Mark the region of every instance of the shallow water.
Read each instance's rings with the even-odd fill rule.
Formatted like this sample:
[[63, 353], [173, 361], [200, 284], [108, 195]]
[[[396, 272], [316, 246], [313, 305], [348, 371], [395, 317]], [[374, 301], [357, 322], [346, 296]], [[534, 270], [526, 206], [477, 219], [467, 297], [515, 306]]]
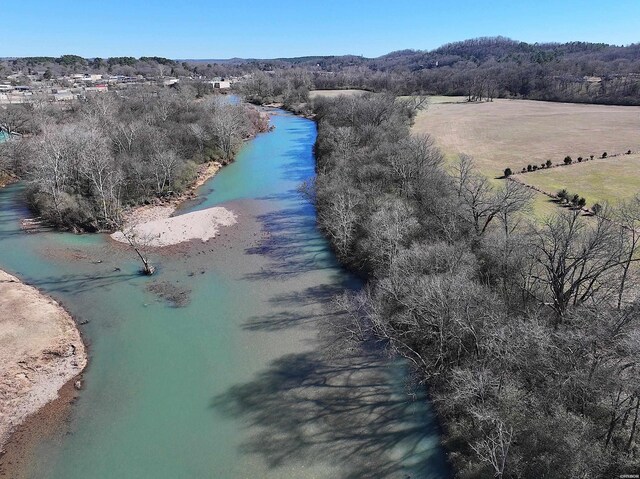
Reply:
[[[19, 227], [19, 219], [28, 214], [19, 201], [20, 185], [0, 190], [0, 266], [54, 296], [80, 321], [90, 321], [81, 327], [90, 347], [90, 364], [85, 374], [85, 387], [73, 409], [68, 429], [38, 444], [29, 468], [30, 477], [55, 479], [150, 478], [323, 478], [358, 477], [439, 478], [448, 476], [428, 404], [420, 394], [407, 395], [405, 364], [382, 357], [376, 348], [336, 347], [326, 322], [340, 320], [325, 307], [332, 294], [360, 284], [340, 268], [315, 226], [315, 210], [295, 191], [299, 183], [313, 175], [312, 148], [316, 133], [314, 123], [279, 111], [272, 119], [276, 129], [245, 144], [237, 160], [200, 188], [200, 200], [184, 207], [183, 212], [224, 204], [239, 214], [239, 224], [206, 244], [191, 244], [169, 254], [151, 254], [159, 272], [153, 278], [139, 277], [134, 256], [124, 247], [112, 244], [106, 236], [51, 233], [26, 234]], [[183, 290], [186, 306], [175, 307], [148, 291], [149, 285], [160, 281]]]

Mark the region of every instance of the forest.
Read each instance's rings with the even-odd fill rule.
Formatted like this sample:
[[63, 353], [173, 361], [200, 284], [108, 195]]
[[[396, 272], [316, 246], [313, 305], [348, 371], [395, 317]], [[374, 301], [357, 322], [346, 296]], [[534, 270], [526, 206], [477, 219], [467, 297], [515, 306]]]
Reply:
[[378, 92], [389, 92], [399, 95], [462, 95], [473, 101], [490, 100], [494, 98], [514, 98], [553, 101], [631, 105], [640, 105], [640, 44], [617, 46], [582, 42], [537, 44], [530, 44], [500, 37], [474, 39], [448, 44], [431, 51], [407, 50], [390, 53], [377, 58], [366, 58], [354, 56], [300, 58], [272, 60], [256, 60], [226, 64], [227, 68], [243, 69], [265, 72], [276, 80], [281, 75], [300, 75], [300, 71], [307, 73], [314, 89], [358, 88]]
[[319, 222], [340, 260], [368, 280], [364, 290], [343, 294], [336, 301], [350, 319], [335, 325], [343, 334], [360, 341], [376, 336], [391, 352], [408, 358], [414, 365], [416, 380], [427, 387], [444, 429], [444, 446], [458, 477], [541, 478], [616, 477], [638, 465], [638, 444], [640, 328], [635, 267], [639, 245], [640, 199], [590, 218], [571, 208], [538, 224], [527, 214], [532, 194], [515, 182], [505, 181], [498, 187], [476, 171], [471, 157], [461, 156], [453, 169], [444, 168], [443, 157], [431, 138], [410, 136], [409, 130], [417, 104], [385, 93], [315, 100], [314, 110], [320, 128], [316, 146], [318, 178], [305, 189], [317, 205]]
[[213, 161], [224, 163], [232, 161], [243, 140], [268, 127], [265, 119], [256, 109], [230, 102], [227, 97], [215, 95], [196, 99], [196, 91], [186, 86], [179, 90], [140, 87], [123, 92], [98, 94], [68, 105], [47, 102], [10, 105], [0, 110], [0, 124], [4, 130], [21, 135], [21, 139], [0, 143], [0, 174], [27, 179], [27, 198], [35, 214], [47, 222], [61, 228], [83, 231], [111, 230], [117, 228], [122, 219], [123, 208], [173, 196], [183, 191], [195, 179], [199, 165]]

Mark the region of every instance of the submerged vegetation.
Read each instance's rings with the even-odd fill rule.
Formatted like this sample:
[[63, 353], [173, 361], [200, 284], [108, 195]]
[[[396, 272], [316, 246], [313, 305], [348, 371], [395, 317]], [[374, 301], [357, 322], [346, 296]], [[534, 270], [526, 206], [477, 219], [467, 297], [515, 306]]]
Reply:
[[577, 211], [562, 212], [541, 225], [526, 221], [531, 194], [519, 184], [507, 180], [498, 188], [474, 170], [472, 158], [462, 156], [453, 172], [443, 169], [443, 156], [429, 137], [412, 137], [409, 132], [414, 111], [410, 104], [389, 95], [368, 95], [316, 100], [315, 107], [319, 128], [316, 150], [318, 176], [311, 190], [318, 209], [318, 220], [342, 262], [369, 278], [363, 291], [342, 296], [338, 301], [350, 314], [350, 322], [341, 325], [345, 334], [364, 339], [373, 334], [414, 363], [418, 379], [426, 384], [445, 428], [445, 445], [459, 477], [559, 478], [574, 477], [614, 477], [638, 463], [638, 445], [640, 324], [634, 290], [638, 241], [634, 233], [640, 220], [639, 202], [587, 219]]

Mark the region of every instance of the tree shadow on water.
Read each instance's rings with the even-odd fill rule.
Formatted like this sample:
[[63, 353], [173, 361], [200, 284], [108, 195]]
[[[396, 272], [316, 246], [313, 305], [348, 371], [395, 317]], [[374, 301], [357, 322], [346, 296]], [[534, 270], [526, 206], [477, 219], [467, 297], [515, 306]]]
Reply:
[[253, 331], [277, 331], [293, 327], [313, 324], [317, 325], [337, 315], [329, 305], [333, 298], [347, 289], [354, 288], [354, 282], [348, 278], [344, 278], [344, 280], [310, 286], [298, 289], [292, 289], [285, 292], [273, 295], [267, 302], [277, 310], [251, 317], [243, 325], [243, 329]]
[[213, 399], [212, 407], [223, 415], [237, 419], [247, 426], [247, 438], [241, 446], [242, 453], [262, 456], [270, 468], [328, 464], [333, 469], [337, 467], [342, 478], [419, 478], [432, 479], [450, 477], [439, 445], [437, 427], [421, 394], [411, 398], [399, 384], [397, 365], [377, 353], [348, 348], [336, 353], [311, 352], [282, 356], [250, 382], [234, 386], [225, 393]]
[[114, 273], [92, 274], [66, 274], [58, 276], [49, 276], [41, 278], [28, 278], [28, 284], [44, 290], [49, 293], [65, 293], [74, 295], [96, 289], [107, 288], [118, 283], [125, 282], [140, 276], [140, 273], [135, 273], [113, 272]]
[[262, 224], [263, 233], [267, 235], [258, 246], [245, 249], [247, 254], [256, 254], [266, 256], [270, 261], [269, 266], [258, 272], [248, 275], [247, 279], [254, 280], [277, 279], [284, 279], [308, 272], [335, 267], [337, 264], [330, 252], [326, 241], [317, 230], [313, 206], [306, 204], [302, 204], [259, 215], [258, 219]]

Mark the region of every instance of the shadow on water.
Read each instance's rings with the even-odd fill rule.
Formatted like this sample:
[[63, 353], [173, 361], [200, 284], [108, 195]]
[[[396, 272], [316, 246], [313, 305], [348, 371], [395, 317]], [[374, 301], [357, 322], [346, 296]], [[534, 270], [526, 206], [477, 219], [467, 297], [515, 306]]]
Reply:
[[248, 248], [244, 251], [248, 254], [262, 255], [270, 260], [270, 264], [258, 272], [248, 275], [246, 279], [257, 281], [268, 279], [285, 279], [313, 271], [337, 268], [337, 263], [328, 252], [326, 240], [317, 232], [313, 205], [303, 203], [266, 213], [258, 216], [258, 220], [262, 225], [263, 232], [268, 235], [259, 246]]
[[353, 284], [346, 282], [336, 284], [320, 284], [285, 293], [274, 295], [268, 302], [274, 307], [282, 310], [251, 317], [242, 325], [243, 329], [253, 331], [277, 331], [312, 324], [316, 325], [329, 317], [330, 313], [327, 313], [326, 308], [319, 308], [321, 312], [310, 312], [302, 307], [315, 305], [328, 304], [332, 298], [349, 288], [354, 288]]
[[29, 284], [45, 290], [49, 293], [63, 293], [73, 295], [82, 293], [96, 289], [106, 288], [119, 283], [128, 281], [141, 276], [137, 273], [119, 273], [114, 272], [113, 274], [68, 274], [57, 276], [48, 276], [40, 278], [29, 278]]
[[422, 396], [410, 396], [394, 387], [389, 359], [382, 356], [378, 351], [344, 350], [332, 353], [318, 351], [288, 355], [276, 360], [252, 381], [232, 387], [225, 393], [212, 399], [212, 407], [225, 415], [242, 420], [250, 431], [249, 438], [240, 447], [244, 454], [260, 454], [272, 469], [301, 463], [310, 465], [327, 462], [345, 472], [340, 478], [442, 478], [446, 469], [438, 444], [438, 431]]

